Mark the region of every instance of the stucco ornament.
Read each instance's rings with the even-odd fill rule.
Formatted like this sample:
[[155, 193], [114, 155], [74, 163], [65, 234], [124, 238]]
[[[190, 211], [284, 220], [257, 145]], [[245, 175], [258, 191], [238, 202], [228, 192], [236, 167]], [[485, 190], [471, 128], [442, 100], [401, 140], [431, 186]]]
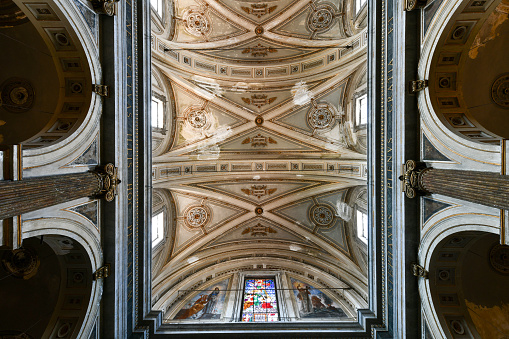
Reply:
[[209, 209], [205, 206], [201, 205], [199, 206], [192, 206], [187, 209], [184, 214], [184, 219], [187, 226], [191, 228], [198, 228], [206, 225], [209, 220], [211, 215]]
[[326, 227], [326, 226], [330, 226], [333, 222], [335, 218], [335, 213], [333, 209], [329, 206], [324, 204], [319, 204], [314, 206], [313, 206], [310, 212], [310, 215], [312, 222], [319, 226]]
[[184, 12], [182, 16], [182, 20], [184, 25], [185, 31], [190, 34], [199, 37], [206, 36], [210, 34], [211, 30], [210, 20], [205, 10], [199, 7], [188, 7]]
[[333, 26], [335, 19], [335, 13], [336, 11], [333, 6], [328, 4], [324, 4], [316, 7], [314, 11], [309, 14], [307, 25], [308, 23], [308, 29], [315, 32], [320, 33], [324, 32], [328, 30]]
[[317, 104], [315, 103], [312, 108], [308, 113], [307, 117], [308, 123], [313, 129], [320, 131], [327, 131], [331, 129], [335, 126], [338, 115], [335, 109], [330, 104], [326, 103]]

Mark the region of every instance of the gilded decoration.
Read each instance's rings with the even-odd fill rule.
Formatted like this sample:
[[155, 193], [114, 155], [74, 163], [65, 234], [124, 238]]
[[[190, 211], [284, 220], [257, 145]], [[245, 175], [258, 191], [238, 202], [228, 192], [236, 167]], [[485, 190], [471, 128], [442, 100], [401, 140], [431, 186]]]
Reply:
[[205, 226], [209, 221], [211, 217], [210, 210], [204, 204], [199, 206], [192, 206], [188, 207], [184, 213], [184, 220], [187, 226], [191, 228], [199, 228]]

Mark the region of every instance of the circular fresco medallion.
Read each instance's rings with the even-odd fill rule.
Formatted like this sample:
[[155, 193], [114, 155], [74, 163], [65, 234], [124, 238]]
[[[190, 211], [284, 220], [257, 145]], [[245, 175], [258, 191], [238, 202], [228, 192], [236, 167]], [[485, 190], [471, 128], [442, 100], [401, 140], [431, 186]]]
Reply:
[[322, 204], [312, 206], [311, 210], [310, 215], [312, 222], [319, 226], [326, 227], [326, 226], [330, 226], [333, 222], [335, 218], [335, 212], [330, 206]]
[[320, 33], [324, 32], [328, 30], [333, 26], [335, 19], [335, 10], [332, 6], [327, 4], [323, 4], [316, 7], [316, 8], [308, 17], [308, 29], [311, 31]]
[[208, 17], [204, 11], [196, 8], [188, 8], [184, 13], [182, 18], [185, 30], [190, 34], [196, 36], [200, 37], [208, 35], [211, 31], [210, 21]]
[[211, 215], [209, 209], [205, 206], [201, 205], [199, 206], [192, 206], [187, 209], [184, 213], [184, 219], [187, 226], [191, 228], [199, 228], [206, 225], [210, 219]]
[[491, 92], [492, 98], [497, 105], [504, 108], [509, 108], [509, 73], [506, 73], [495, 80], [494, 84], [493, 84]]

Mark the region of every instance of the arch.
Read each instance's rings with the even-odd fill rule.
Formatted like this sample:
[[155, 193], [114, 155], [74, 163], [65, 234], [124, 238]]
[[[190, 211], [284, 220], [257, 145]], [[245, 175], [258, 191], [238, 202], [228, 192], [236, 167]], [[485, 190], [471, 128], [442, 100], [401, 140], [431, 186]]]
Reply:
[[93, 283], [90, 259], [82, 245], [64, 236], [46, 235], [39, 238], [25, 238], [21, 248], [13, 251], [9, 250], [2, 250], [3, 276], [3, 285], [10, 293], [3, 296], [4, 308], [9, 308], [8, 304], [17, 303], [31, 305], [23, 314], [10, 312], [2, 317], [2, 329], [20, 330], [34, 338], [64, 337], [69, 338], [81, 338], [81, 326], [88, 315], [87, 311], [89, 307]]
[[[499, 166], [499, 138], [484, 127], [474, 118], [468, 116], [469, 107], [474, 106], [465, 101], [463, 92], [466, 87], [463, 77], [465, 60], [469, 58], [468, 52], [483, 24], [501, 1], [483, 2], [484, 8], [472, 9], [472, 2], [464, 1], [449, 1], [442, 3], [441, 8], [425, 36], [419, 66], [419, 79], [429, 79], [429, 88], [418, 95], [419, 107], [425, 131], [429, 130], [434, 137], [433, 142], [441, 152], [452, 160], [465, 164], [479, 166], [481, 162], [486, 165], [485, 170], [497, 171], [495, 168], [489, 169], [490, 165]], [[490, 88], [482, 88], [480, 95], [489, 95]], [[452, 35], [458, 27], [461, 34], [453, 40]]]
[[509, 331], [506, 320], [509, 316], [508, 307], [509, 300], [505, 291], [501, 291], [509, 279], [509, 275], [499, 267], [506, 268], [499, 258], [503, 251], [507, 252], [507, 247], [499, 246], [499, 237], [495, 234], [489, 232], [468, 230], [462, 226], [455, 232], [436, 240], [434, 249], [429, 258], [429, 280], [419, 282], [423, 303], [424, 311], [435, 337], [452, 338], [463, 335], [470, 338], [495, 338]]
[[332, 292], [351, 317], [356, 317], [356, 310], [367, 307], [367, 303], [356, 288], [354, 288], [344, 279], [303, 263], [281, 258], [276, 263], [267, 256], [259, 256], [255, 258], [246, 255], [245, 257], [228, 260], [227, 265], [223, 262], [212, 262], [205, 265], [198, 263], [198, 265], [204, 265], [203, 269], [181, 274], [175, 275], [170, 284], [164, 283], [154, 287], [154, 307], [165, 311], [170, 319], [186, 301], [189, 293], [193, 294], [193, 290], [215, 283], [227, 276], [235, 273], [250, 272], [251, 274], [283, 272], [298, 276], [307, 283], [312, 283], [334, 291], [334, 288], [347, 288], [348, 292], [339, 290]]
[[[31, 21], [28, 25], [33, 26], [46, 46], [46, 52], [52, 62], [57, 85], [50, 95], [44, 96], [55, 98], [56, 103], [44, 111], [50, 112], [47, 122], [41, 126], [40, 130], [29, 138], [23, 141], [24, 149], [25, 167], [36, 167], [58, 162], [62, 165], [66, 163], [64, 158], [75, 158], [85, 151], [96, 135], [101, 111], [101, 98], [93, 93], [93, 84], [101, 84], [101, 70], [97, 42], [91, 30], [86, 23], [79, 10], [73, 2], [57, 0], [33, 1], [23, 1], [13, 0]], [[41, 73], [40, 69], [33, 74]]]
[[177, 125], [175, 119], [175, 112], [176, 110], [174, 93], [171, 84], [161, 70], [154, 66], [152, 66], [152, 79], [157, 81], [152, 83], [152, 96], [155, 96], [163, 102], [163, 128], [161, 129], [152, 128], [152, 146], [153, 156], [157, 156], [162, 154], [167, 151], [170, 147], [176, 132]]
[[176, 228], [174, 223], [174, 219], [176, 215], [175, 207], [175, 203], [169, 190], [163, 189], [155, 188], [153, 192], [153, 198], [152, 213], [153, 215], [163, 210], [165, 214], [164, 223], [164, 238], [161, 244], [152, 249], [152, 274], [153, 278], [157, 277], [160, 271], [167, 261], [173, 250], [173, 245], [175, 237]]
[[[73, 240], [82, 247], [87, 256], [90, 261], [90, 274], [97, 271], [103, 264], [103, 258], [99, 240], [94, 233], [85, 225], [69, 219], [57, 218], [43, 218], [39, 219], [24, 220], [22, 238], [24, 239], [49, 236], [64, 237]], [[99, 310], [99, 306], [102, 293], [102, 280], [91, 280], [91, 289], [89, 302], [86, 306], [86, 314], [77, 333], [76, 338], [87, 337], [94, 327]]]

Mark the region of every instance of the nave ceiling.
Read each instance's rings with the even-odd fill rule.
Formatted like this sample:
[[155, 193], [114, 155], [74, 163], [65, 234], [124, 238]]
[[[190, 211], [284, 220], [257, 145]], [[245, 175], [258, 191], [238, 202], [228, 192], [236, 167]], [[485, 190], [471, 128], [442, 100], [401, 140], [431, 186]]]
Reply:
[[283, 271], [295, 266], [310, 267], [319, 281], [328, 281], [328, 285], [348, 286], [355, 290], [355, 308], [367, 306], [367, 246], [356, 237], [355, 210], [366, 212], [366, 128], [355, 123], [355, 99], [366, 92], [366, 47], [365, 10], [356, 15], [353, 1], [182, 1], [166, 2], [162, 16], [152, 11], [152, 92], [164, 105], [163, 128], [153, 129], [153, 182], [154, 191], [153, 214], [165, 211], [165, 241], [153, 250], [153, 305], [166, 311], [180, 297], [171, 289], [195, 286], [209, 267], [234, 267], [237, 261], [246, 262], [258, 257], [261, 262], [279, 265]]

